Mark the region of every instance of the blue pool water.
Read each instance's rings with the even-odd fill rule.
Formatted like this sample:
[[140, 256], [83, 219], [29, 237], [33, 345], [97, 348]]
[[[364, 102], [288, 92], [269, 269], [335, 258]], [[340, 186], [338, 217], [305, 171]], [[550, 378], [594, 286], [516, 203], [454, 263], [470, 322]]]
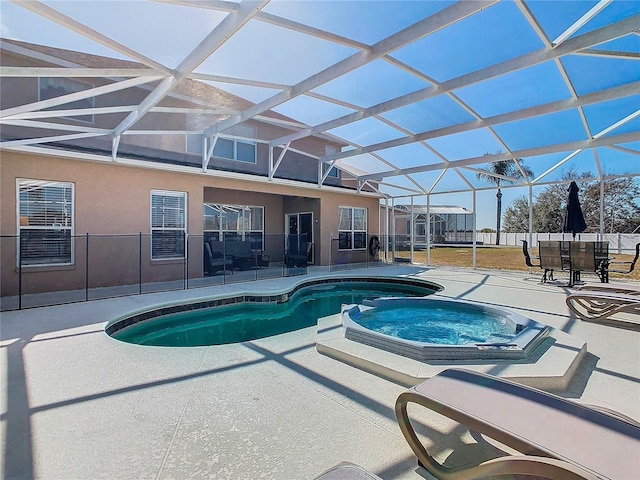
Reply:
[[430, 296], [421, 298], [390, 298], [368, 301], [361, 305], [349, 305], [342, 310], [342, 319], [347, 339], [423, 362], [434, 360], [459, 361], [491, 360], [517, 360], [526, 358], [547, 340], [549, 327], [515, 312], [475, 302]]
[[363, 282], [351, 282], [344, 283], [331, 283], [301, 288], [285, 303], [243, 303], [238, 305], [224, 306], [200, 310], [190, 310], [179, 313], [161, 316], [135, 323], [110, 333], [112, 337], [125, 342], [143, 345], [185, 347], [227, 344], [257, 339], [292, 331], [315, 325], [318, 318], [340, 313], [342, 304], [355, 304], [381, 297], [410, 297], [430, 295], [437, 289], [401, 283]]
[[516, 333], [513, 325], [507, 322], [505, 318], [459, 304], [438, 302], [425, 305], [413, 305], [400, 306], [393, 304], [351, 314], [351, 319], [363, 327], [376, 332], [405, 340], [444, 345], [458, 345], [494, 342], [506, 342], [514, 338]]

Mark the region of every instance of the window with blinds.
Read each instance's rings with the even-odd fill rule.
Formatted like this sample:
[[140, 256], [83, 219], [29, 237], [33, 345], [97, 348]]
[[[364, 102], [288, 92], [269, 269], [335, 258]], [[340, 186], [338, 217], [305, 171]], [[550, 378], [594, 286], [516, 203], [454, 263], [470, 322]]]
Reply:
[[355, 207], [339, 207], [339, 222], [338, 226], [339, 240], [339, 249], [344, 250], [366, 249], [367, 233], [367, 209]]
[[23, 266], [36, 265], [68, 265], [73, 263], [73, 247], [72, 243], [73, 225], [74, 184], [70, 183], [28, 179], [18, 179], [18, 229], [20, 245], [18, 260], [18, 264]]
[[186, 192], [159, 191], [151, 191], [151, 230], [152, 234], [151, 245], [151, 259], [172, 259], [185, 257], [186, 217]]

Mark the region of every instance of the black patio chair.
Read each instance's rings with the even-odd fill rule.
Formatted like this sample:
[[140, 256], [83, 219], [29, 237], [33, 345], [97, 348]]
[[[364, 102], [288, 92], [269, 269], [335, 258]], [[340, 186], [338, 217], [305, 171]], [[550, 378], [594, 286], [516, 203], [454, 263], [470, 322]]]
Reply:
[[204, 264], [204, 274], [207, 276], [211, 275], [219, 271], [231, 270], [232, 259], [224, 254], [224, 247], [223, 242], [210, 240], [210, 242], [204, 242], [204, 254], [203, 258]]
[[554, 281], [553, 275], [555, 270], [563, 271], [564, 267], [564, 263], [562, 257], [561, 241], [538, 241], [538, 255], [540, 262], [539, 267], [545, 271], [542, 280], [543, 284], [548, 280]]
[[306, 235], [289, 235], [287, 238], [287, 248], [285, 251], [284, 261], [286, 266], [293, 267], [297, 267], [306, 266], [308, 263], [308, 257], [312, 246], [311, 242], [308, 242]]
[[[601, 279], [603, 283], [608, 283], [609, 277], [609, 273], [630, 274], [634, 269], [636, 263], [640, 255], [640, 243], [637, 243], [635, 247], [635, 257], [630, 261], [620, 261], [606, 260], [601, 263]], [[621, 268], [622, 264], [626, 266], [625, 268]], [[615, 268], [610, 268], [613, 266]]]

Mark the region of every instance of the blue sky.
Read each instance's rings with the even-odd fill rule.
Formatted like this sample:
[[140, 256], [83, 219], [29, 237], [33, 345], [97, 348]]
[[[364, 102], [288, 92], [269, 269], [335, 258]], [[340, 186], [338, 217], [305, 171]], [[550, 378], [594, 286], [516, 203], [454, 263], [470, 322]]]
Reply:
[[[389, 53], [392, 59], [408, 67], [402, 69], [388, 58], [378, 59], [277, 106], [274, 110], [312, 126], [433, 86], [432, 82], [448, 83], [475, 71], [546, 48], [543, 41], [514, 2], [505, 0]], [[372, 45], [427, 16], [440, 12], [455, 2], [421, 1], [271, 1], [262, 11], [317, 28], [355, 42], [349, 46], [253, 19], [197, 68], [198, 72], [291, 86], [358, 52], [357, 44]], [[483, 118], [572, 98], [566, 75], [578, 96], [640, 81], [640, 36], [631, 34], [596, 46], [600, 50], [635, 54], [635, 59], [571, 54], [454, 89], [451, 95], [438, 95], [329, 131], [361, 147], [416, 134], [475, 121], [474, 113]], [[507, 150], [516, 151], [586, 139], [640, 110], [640, 93], [585, 107], [582, 112], [574, 109], [497, 124], [492, 131], [484, 128], [428, 139], [427, 144], [415, 143], [378, 151], [378, 155], [402, 168], [459, 160]], [[43, 2], [59, 11], [172, 69], [226, 16], [225, 12], [153, 2], [122, 0], [81, 2], [60, 0]], [[0, 0], [1, 37], [119, 58], [126, 57], [8, 1]], [[616, 148], [606, 147], [585, 151], [545, 177], [545, 181], [556, 180], [569, 168], [597, 173], [598, 165], [612, 175], [638, 171], [640, 144], [637, 140]], [[528, 7], [547, 37], [552, 42], [598, 2], [587, 0], [526, 2]], [[640, 1], [615, 0], [570, 36], [578, 36], [640, 13]], [[488, 186], [477, 179], [474, 172], [459, 170], [460, 174], [450, 170], [432, 190], [436, 192]], [[278, 89], [221, 83], [215, 85], [257, 103], [278, 93]], [[478, 192], [478, 227], [495, 226], [495, 191]], [[537, 177], [573, 152], [565, 151], [523, 158]], [[434, 195], [431, 204], [458, 204], [471, 209], [472, 193]], [[362, 155], [344, 160], [360, 169], [375, 172], [389, 169], [373, 157]], [[416, 173], [414, 180], [430, 191], [439, 172]], [[634, 118], [608, 134], [639, 132], [640, 117]], [[503, 203], [506, 207], [516, 197], [528, 194], [526, 189], [505, 189]], [[400, 176], [387, 179], [414, 190], [416, 185]], [[415, 203], [425, 203], [424, 196], [415, 198]]]

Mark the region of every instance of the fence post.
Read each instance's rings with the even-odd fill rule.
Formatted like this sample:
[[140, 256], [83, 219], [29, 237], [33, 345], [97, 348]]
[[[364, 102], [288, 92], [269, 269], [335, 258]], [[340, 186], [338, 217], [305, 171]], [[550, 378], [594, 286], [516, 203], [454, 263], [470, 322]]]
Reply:
[[329, 272], [333, 271], [332, 270], [332, 265], [333, 247], [333, 234], [334, 233], [330, 232], [330, 246], [329, 265]]
[[139, 284], [139, 294], [142, 294], [142, 232], [139, 232]]
[[184, 276], [183, 289], [188, 289], [188, 253], [189, 249], [188, 248], [189, 234], [185, 232], [184, 237], [184, 247], [185, 251], [184, 255], [183, 276]]
[[621, 254], [622, 252], [622, 248], [621, 233], [618, 233], [618, 254]]
[[87, 231], [85, 239], [85, 301], [88, 301], [89, 297], [88, 293], [89, 275], [89, 234]]
[[20, 234], [18, 237], [18, 272], [19, 276], [18, 281], [19, 279], [18, 286], [18, 309], [21, 310], [22, 308], [22, 238]]

